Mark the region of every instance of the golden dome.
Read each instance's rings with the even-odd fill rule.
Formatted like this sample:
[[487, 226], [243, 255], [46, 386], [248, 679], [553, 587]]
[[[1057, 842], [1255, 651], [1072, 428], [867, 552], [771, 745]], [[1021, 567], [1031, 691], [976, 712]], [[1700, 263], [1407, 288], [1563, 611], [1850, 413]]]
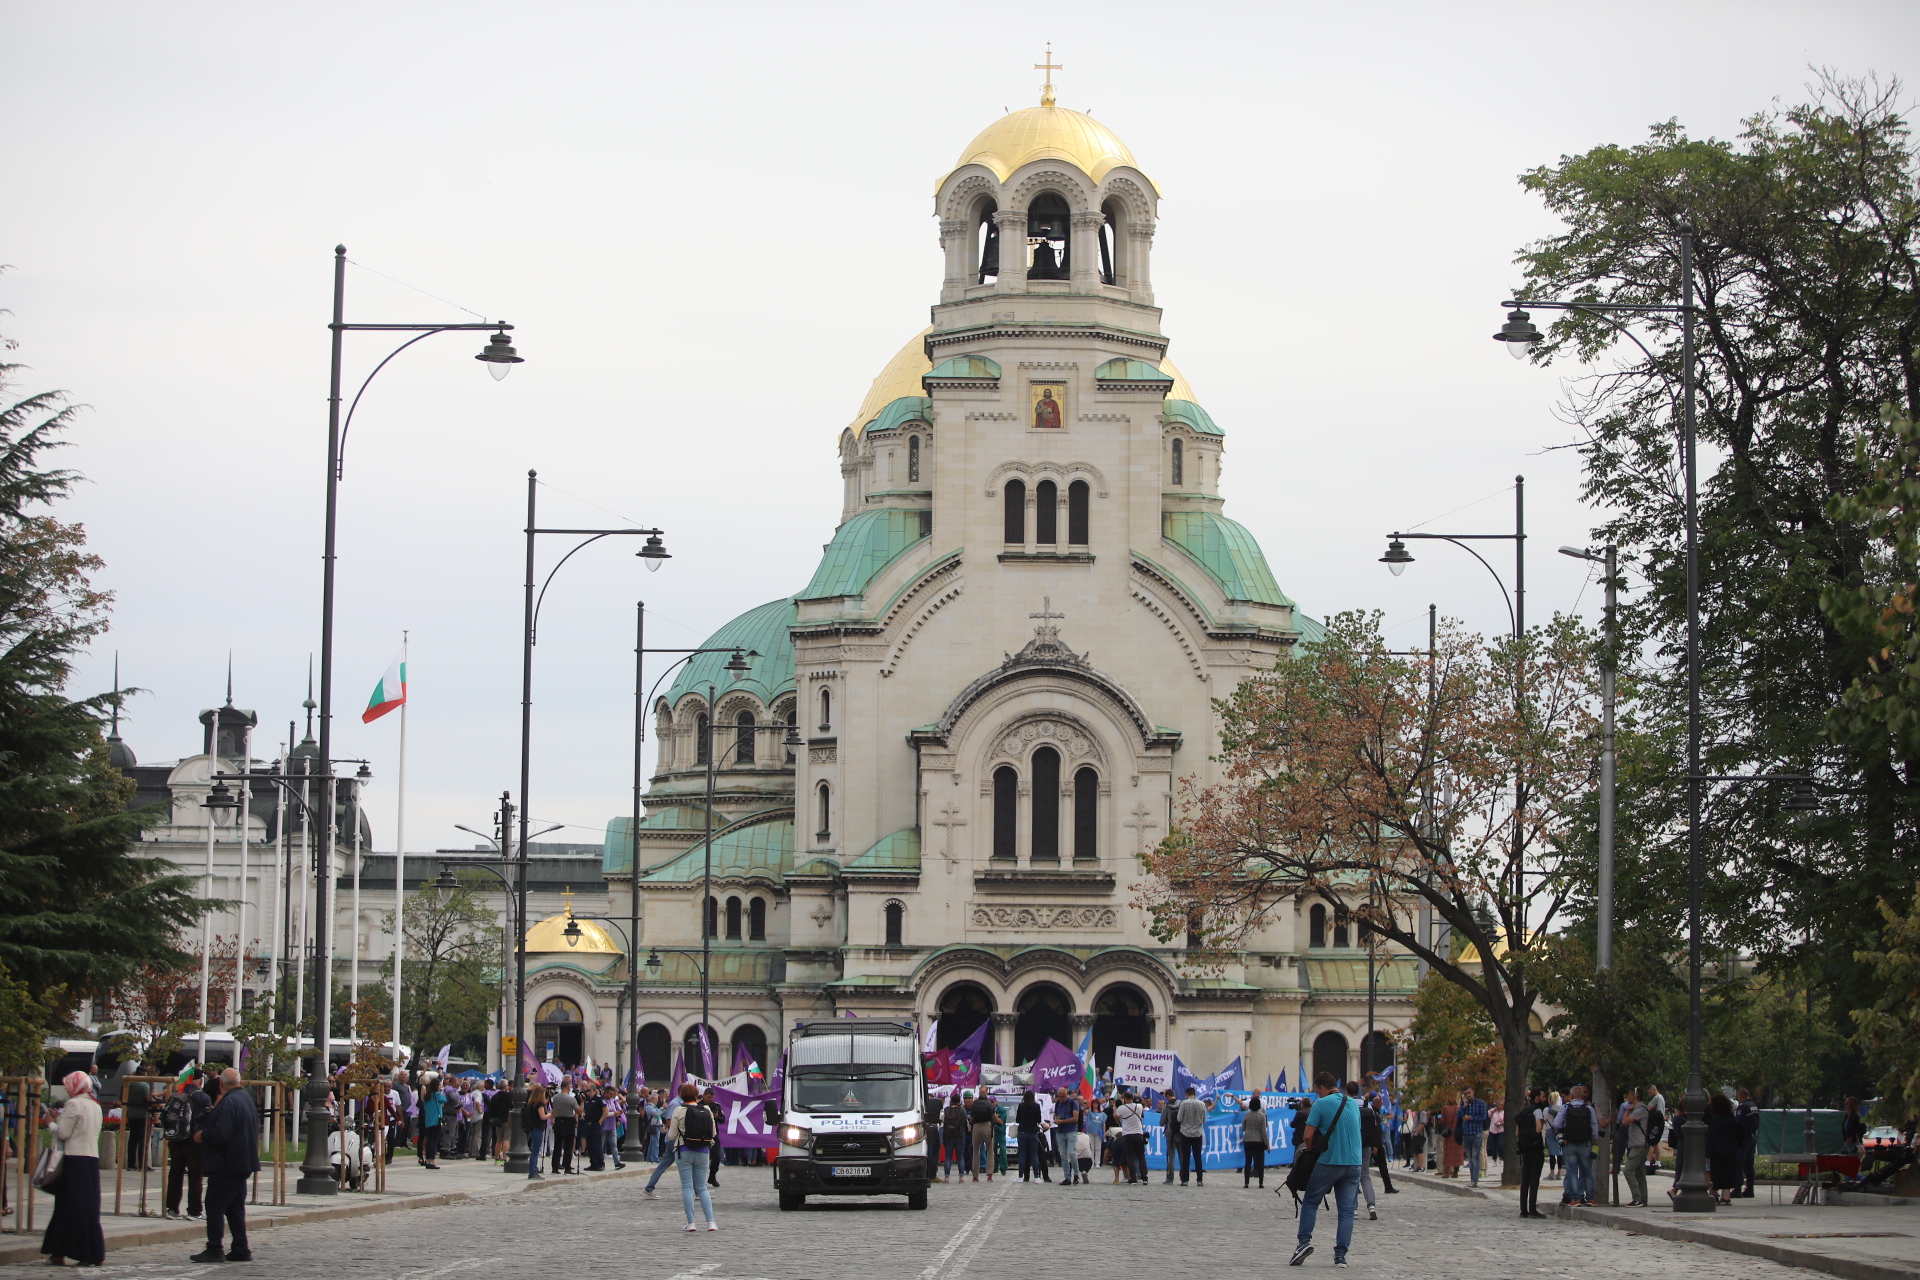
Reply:
[[590, 920], [574, 920], [580, 934], [571, 946], [565, 934], [568, 921], [573, 918], [570, 910], [541, 920], [529, 927], [525, 936], [525, 949], [530, 953], [622, 954], [622, 950], [608, 931], [598, 923]]
[[1128, 148], [1114, 133], [1091, 116], [1050, 104], [1008, 113], [980, 133], [961, 154], [954, 169], [976, 162], [992, 170], [1000, 182], [1030, 161], [1051, 158], [1070, 162], [1099, 183], [1111, 169], [1121, 166], [1140, 168]]
[[873, 420], [894, 400], [904, 397], [925, 395], [921, 380], [933, 367], [925, 352], [924, 336], [932, 330], [930, 326], [915, 334], [888, 363], [873, 381], [870, 389], [849, 429], [857, 436], [863, 432], [865, 424]]
[[1184, 376], [1170, 359], [1164, 357], [1159, 366], [1162, 372], [1172, 376], [1174, 380], [1173, 385], [1165, 399], [1185, 401], [1198, 404], [1198, 399]]

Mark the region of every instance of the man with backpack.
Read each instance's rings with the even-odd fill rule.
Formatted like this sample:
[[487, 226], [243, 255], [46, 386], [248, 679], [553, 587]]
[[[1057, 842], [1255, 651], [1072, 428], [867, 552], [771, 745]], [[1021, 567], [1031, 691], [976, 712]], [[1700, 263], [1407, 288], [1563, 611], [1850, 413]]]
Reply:
[[181, 1192], [184, 1183], [187, 1193], [187, 1219], [203, 1218], [203, 1170], [202, 1147], [192, 1139], [213, 1102], [201, 1087], [202, 1068], [195, 1067], [166, 1100], [161, 1113], [162, 1136], [168, 1145], [168, 1164], [164, 1216], [171, 1219], [180, 1219]]
[[1595, 1112], [1587, 1101], [1587, 1086], [1577, 1085], [1570, 1090], [1568, 1099], [1554, 1123], [1561, 1144], [1565, 1167], [1562, 1204], [1590, 1206], [1594, 1204], [1592, 1146], [1597, 1130]]
[[988, 1181], [992, 1181], [994, 1168], [993, 1129], [997, 1111], [996, 1106], [984, 1091], [977, 1097], [968, 1093], [967, 1113], [971, 1128], [972, 1149], [977, 1161], [973, 1175], [973, 1181], [978, 1181], [984, 1171]]
[[[1312, 1239], [1320, 1202], [1329, 1191], [1334, 1193], [1338, 1216], [1334, 1266], [1345, 1270], [1359, 1191], [1362, 1152], [1360, 1110], [1354, 1098], [1336, 1090], [1332, 1073], [1323, 1070], [1314, 1077], [1315, 1092], [1320, 1096], [1309, 1113], [1296, 1154], [1296, 1167], [1304, 1164], [1310, 1167], [1302, 1194], [1296, 1247], [1288, 1265], [1299, 1267], [1314, 1250]], [[1290, 1173], [1289, 1188], [1295, 1179]]]
[[1743, 1087], [1737, 1090], [1735, 1117], [1740, 1137], [1740, 1147], [1738, 1155], [1738, 1169], [1742, 1185], [1732, 1193], [1737, 1198], [1750, 1198], [1754, 1197], [1755, 1168], [1760, 1120], [1759, 1110], [1752, 1098], [1749, 1090]]

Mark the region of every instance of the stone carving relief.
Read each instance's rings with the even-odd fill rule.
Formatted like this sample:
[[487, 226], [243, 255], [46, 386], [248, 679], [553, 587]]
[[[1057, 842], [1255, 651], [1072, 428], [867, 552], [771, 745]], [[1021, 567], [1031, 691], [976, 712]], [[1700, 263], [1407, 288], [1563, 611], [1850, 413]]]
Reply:
[[1118, 911], [1110, 906], [1088, 905], [1004, 905], [976, 904], [970, 908], [971, 927], [984, 929], [1037, 930], [1068, 930], [1113, 929], [1118, 927]]
[[809, 762], [813, 764], [826, 764], [837, 763], [837, 746], [832, 746], [810, 747], [809, 752]]
[[1016, 759], [1023, 757], [1032, 747], [1044, 741], [1055, 744], [1067, 759], [1074, 760], [1097, 755], [1097, 750], [1092, 740], [1078, 727], [1061, 721], [1037, 720], [1030, 721], [1007, 733], [997, 745], [997, 754]]

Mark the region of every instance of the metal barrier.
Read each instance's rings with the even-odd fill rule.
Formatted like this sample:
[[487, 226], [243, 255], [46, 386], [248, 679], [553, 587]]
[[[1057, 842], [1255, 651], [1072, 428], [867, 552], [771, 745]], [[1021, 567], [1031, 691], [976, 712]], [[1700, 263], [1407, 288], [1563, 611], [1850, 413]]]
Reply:
[[[47, 1082], [37, 1077], [0, 1077], [0, 1091], [4, 1091], [5, 1102], [4, 1129], [0, 1129], [0, 1152], [15, 1163], [14, 1176], [15, 1192], [9, 1202], [13, 1211], [11, 1227], [0, 1226], [0, 1230], [13, 1234], [30, 1234], [34, 1228], [34, 1191], [30, 1177], [38, 1159], [41, 1100]], [[5, 1161], [0, 1161], [0, 1197], [4, 1196], [6, 1177]]]
[[[121, 1157], [116, 1178], [114, 1214], [123, 1214], [122, 1191], [125, 1168], [126, 1116], [124, 1085], [139, 1082], [162, 1087], [152, 1090], [147, 1105], [148, 1117], [144, 1132], [138, 1205], [133, 1216], [160, 1216], [164, 1211], [168, 1169], [172, 1144], [165, 1140], [159, 1123], [167, 1100], [179, 1083], [174, 1076], [125, 1076], [122, 1090]], [[289, 1097], [299, 1086], [272, 1080], [242, 1080], [242, 1087], [256, 1092], [256, 1107], [266, 1148], [262, 1168], [268, 1171], [267, 1204], [287, 1205], [289, 1140], [288, 1115], [292, 1104]], [[148, 1176], [154, 1169], [157, 1152], [159, 1208], [148, 1208]], [[260, 1204], [260, 1173], [256, 1171], [250, 1188], [249, 1203]]]

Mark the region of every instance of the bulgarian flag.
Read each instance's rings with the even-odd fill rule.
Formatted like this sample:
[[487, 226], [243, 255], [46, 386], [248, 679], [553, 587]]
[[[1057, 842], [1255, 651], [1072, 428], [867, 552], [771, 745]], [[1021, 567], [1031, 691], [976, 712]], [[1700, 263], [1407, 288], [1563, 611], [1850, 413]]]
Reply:
[[396, 657], [374, 690], [367, 708], [363, 713], [363, 723], [369, 723], [402, 706], [406, 701], [406, 663], [404, 657]]
[[1091, 1029], [1089, 1028], [1084, 1037], [1078, 1052], [1082, 1066], [1082, 1074], [1078, 1090], [1083, 1103], [1091, 1101], [1095, 1093], [1097, 1084], [1093, 1050], [1091, 1043]]

